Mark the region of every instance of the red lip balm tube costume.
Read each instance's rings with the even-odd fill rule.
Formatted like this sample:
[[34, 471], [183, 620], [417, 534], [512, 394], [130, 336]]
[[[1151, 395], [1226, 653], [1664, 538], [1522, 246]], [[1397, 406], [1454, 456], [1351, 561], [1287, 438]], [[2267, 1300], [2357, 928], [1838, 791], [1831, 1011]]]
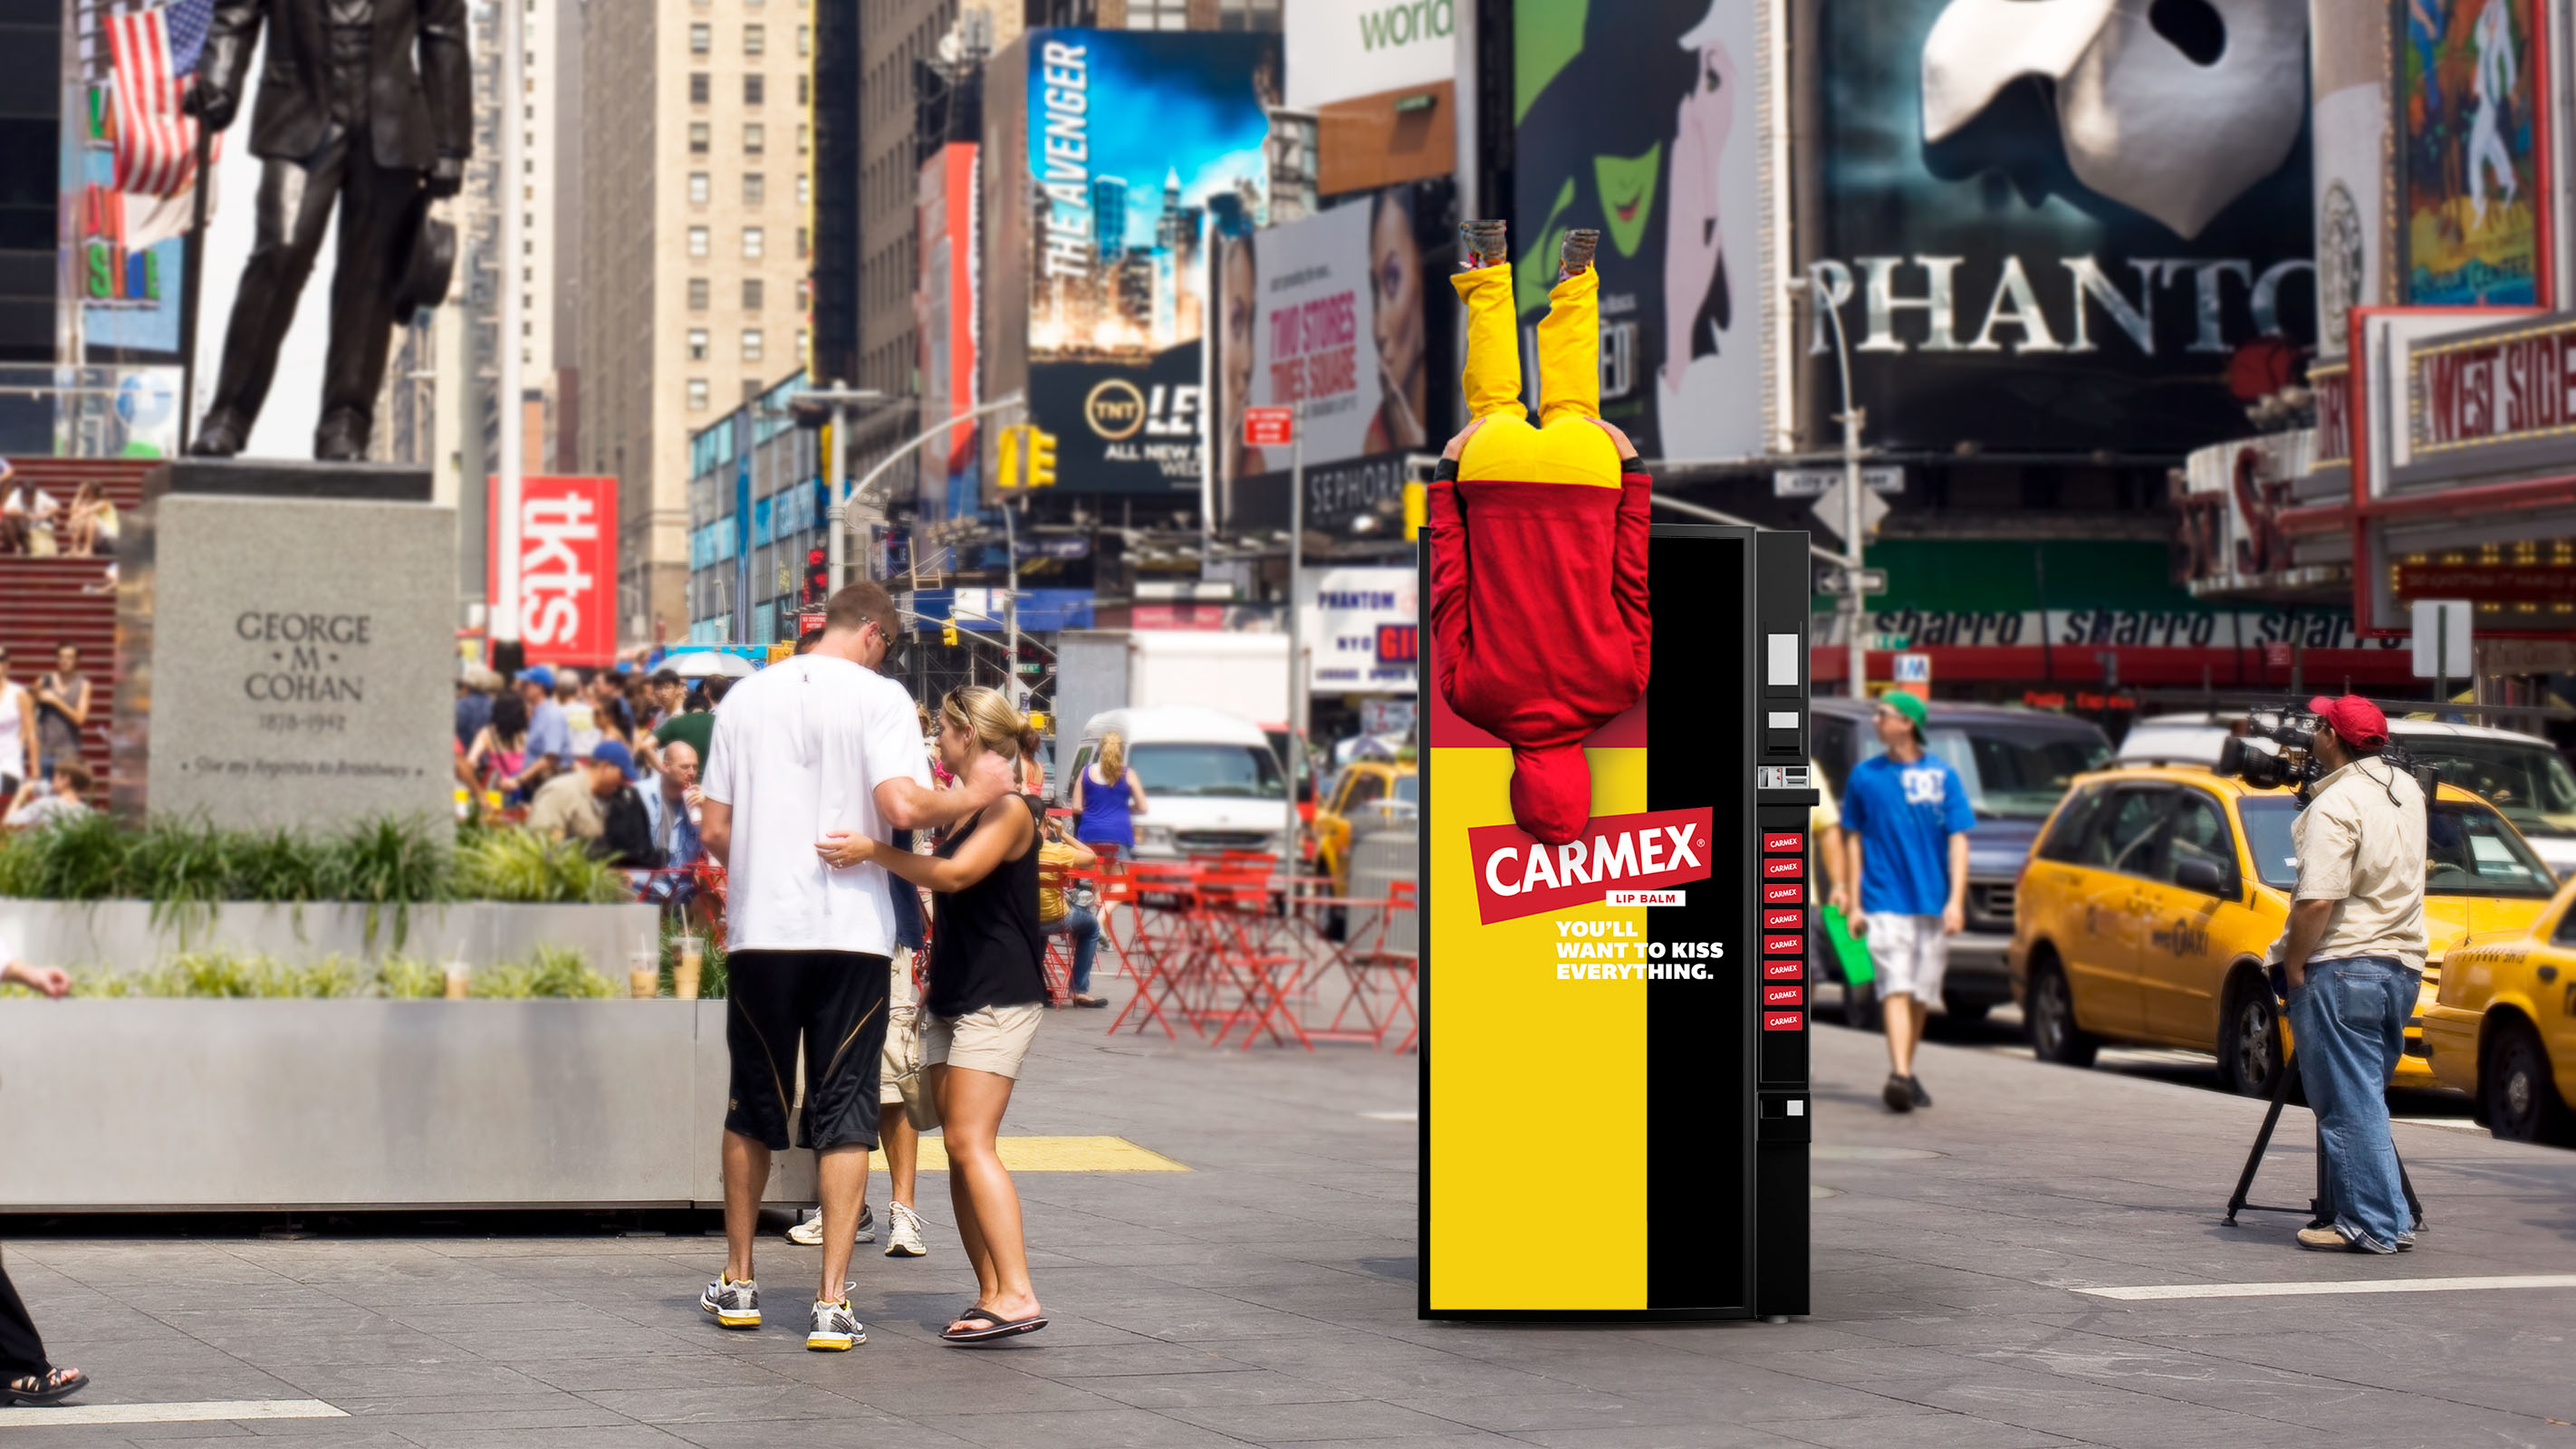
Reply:
[[1650, 671], [1651, 629], [1647, 563], [1651, 483], [1637, 458], [1623, 459], [1599, 419], [1598, 269], [1590, 266], [1556, 282], [1536, 336], [1542, 403], [1537, 427], [1525, 414], [1510, 265], [1498, 264], [1458, 273], [1451, 279], [1468, 312], [1464, 391], [1470, 415], [1482, 421], [1454, 463], [1444, 461], [1427, 499], [1432, 551], [1431, 620], [1437, 652], [1436, 684], [1455, 713], [1513, 747], [1510, 807], [1514, 823], [1542, 842], [1561, 845], [1579, 836], [1591, 816], [1591, 778], [1582, 740], [1642, 699]]

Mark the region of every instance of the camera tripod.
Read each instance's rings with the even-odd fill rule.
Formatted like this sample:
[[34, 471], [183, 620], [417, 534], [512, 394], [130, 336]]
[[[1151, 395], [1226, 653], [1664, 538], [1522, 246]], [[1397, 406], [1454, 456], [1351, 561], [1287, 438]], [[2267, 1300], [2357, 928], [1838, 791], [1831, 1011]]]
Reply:
[[[2238, 1214], [2245, 1210], [2285, 1213], [2308, 1212], [2311, 1227], [2331, 1226], [2334, 1218], [2332, 1183], [2321, 1131], [2316, 1149], [2317, 1169], [2315, 1196], [2306, 1208], [2253, 1204], [2248, 1201], [2251, 1188], [2281, 1115], [2295, 1070], [2292, 1051], [2285, 1049], [2266, 1114], [2227, 1208], [2224, 1225], [2236, 1227]], [[2415, 1232], [2426, 1227], [2422, 1206], [2399, 1156], [2398, 1167], [2401, 1185]], [[2286, 1031], [2286, 1010], [2276, 1010], [2276, 1023]]]

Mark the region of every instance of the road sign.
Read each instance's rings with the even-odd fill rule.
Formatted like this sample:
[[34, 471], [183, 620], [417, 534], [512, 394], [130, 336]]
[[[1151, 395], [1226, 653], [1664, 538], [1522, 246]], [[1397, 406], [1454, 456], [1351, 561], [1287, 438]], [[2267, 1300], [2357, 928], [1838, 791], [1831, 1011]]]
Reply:
[[[1778, 469], [1773, 474], [1774, 496], [1780, 498], [1815, 498], [1823, 495], [1844, 477], [1845, 469], [1836, 467]], [[1863, 482], [1872, 492], [1888, 496], [1900, 495], [1904, 489], [1904, 469], [1896, 464], [1862, 468]]]
[[[1831, 595], [1842, 596], [1853, 592], [1853, 570], [1837, 567], [1827, 567], [1819, 570], [1818, 588], [1820, 592]], [[1888, 576], [1884, 569], [1864, 568], [1858, 571], [1858, 592], [1864, 597], [1883, 594], [1888, 591]]]
[[[1843, 479], [1837, 474], [1830, 485], [1812, 506], [1812, 510], [1825, 528], [1839, 538], [1846, 523], [1846, 508]], [[1890, 509], [1877, 492], [1864, 491], [1861, 496], [1862, 525], [1865, 533], [1874, 534]], [[1852, 540], [1844, 540], [1847, 547]]]
[[1295, 413], [1293, 408], [1281, 406], [1246, 407], [1244, 424], [1246, 445], [1253, 447], [1287, 446], [1293, 442]]
[[2412, 673], [2419, 678], [2447, 680], [2473, 675], [2471, 618], [2474, 606], [2466, 600], [2414, 600], [2411, 605], [2413, 628], [2412, 651]]
[[1899, 653], [1893, 660], [1893, 681], [1900, 684], [1929, 684], [1931, 679], [1931, 657], [1926, 653]]
[[1900, 651], [1911, 647], [1911, 636], [1899, 633], [1879, 632], [1864, 634], [1863, 639], [1864, 648], [1873, 651]]

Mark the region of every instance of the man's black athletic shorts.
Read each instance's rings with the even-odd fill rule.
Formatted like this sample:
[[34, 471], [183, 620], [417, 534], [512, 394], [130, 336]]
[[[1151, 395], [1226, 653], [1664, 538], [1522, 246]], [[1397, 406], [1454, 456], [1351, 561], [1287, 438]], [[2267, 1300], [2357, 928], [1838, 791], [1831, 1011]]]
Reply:
[[802, 1145], [819, 1151], [856, 1144], [873, 1149], [878, 1141], [879, 1063], [887, 1028], [890, 959], [884, 955], [822, 950], [744, 950], [727, 956], [728, 994], [727, 1037], [731, 1066], [726, 1131], [763, 1142], [772, 1152], [790, 1148], [789, 1117], [800, 1039], [805, 1058]]

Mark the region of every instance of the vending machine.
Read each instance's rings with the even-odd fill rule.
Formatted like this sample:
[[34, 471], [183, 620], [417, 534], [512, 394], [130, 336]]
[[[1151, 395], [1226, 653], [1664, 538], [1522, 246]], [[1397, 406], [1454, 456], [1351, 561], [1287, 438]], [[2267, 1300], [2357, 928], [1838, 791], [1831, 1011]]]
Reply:
[[[1421, 763], [1421, 1315], [1463, 1319], [1780, 1319], [1808, 1311], [1809, 1010], [1805, 939], [1821, 885], [1808, 880], [1810, 567], [1806, 534], [1664, 524], [1647, 530], [1643, 578], [1622, 580], [1621, 616], [1636, 622], [1636, 655], [1611, 661], [1642, 679], [1642, 698], [1580, 739], [1580, 764], [1470, 687], [1454, 667], [1469, 645], [1462, 621], [1439, 627], [1436, 572], [1449, 538], [1426, 534], [1424, 595], [1435, 615], [1423, 638], [1425, 734]], [[1522, 636], [1503, 612], [1486, 611], [1477, 651], [1504, 645], [1526, 657], [1533, 710], [1567, 671], [1566, 692], [1598, 699], [1603, 671], [1555, 659], [1547, 600], [1530, 598]], [[1581, 1251], [1531, 1234], [1533, 1212], [1566, 1199], [1584, 1205]], [[1580, 767], [1590, 771], [1590, 819], [1545, 811], [1543, 793]], [[1518, 742], [1469, 722], [1456, 699]]]

